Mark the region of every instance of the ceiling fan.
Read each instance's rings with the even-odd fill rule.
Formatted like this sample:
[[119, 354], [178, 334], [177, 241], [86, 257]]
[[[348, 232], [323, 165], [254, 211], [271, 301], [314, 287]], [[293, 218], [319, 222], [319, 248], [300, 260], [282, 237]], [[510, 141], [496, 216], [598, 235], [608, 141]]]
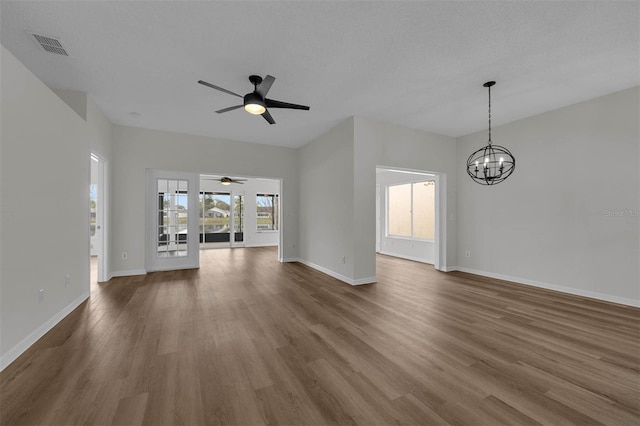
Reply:
[[243, 104], [229, 107], [216, 111], [219, 114], [243, 107], [248, 112], [255, 115], [262, 115], [269, 124], [275, 124], [275, 121], [269, 112], [267, 108], [283, 108], [305, 110], [309, 110], [310, 106], [304, 106], [265, 98], [275, 79], [273, 76], [268, 75], [263, 79], [257, 75], [250, 75], [249, 80], [254, 86], [254, 91], [242, 96], [233, 92], [201, 80], [198, 83], [234, 96], [240, 97], [244, 100]]
[[205, 180], [210, 180], [219, 182], [223, 185], [229, 185], [232, 183], [244, 184], [243, 182], [248, 180], [246, 179], [235, 179], [227, 177], [223, 177], [219, 178], [202, 178]]

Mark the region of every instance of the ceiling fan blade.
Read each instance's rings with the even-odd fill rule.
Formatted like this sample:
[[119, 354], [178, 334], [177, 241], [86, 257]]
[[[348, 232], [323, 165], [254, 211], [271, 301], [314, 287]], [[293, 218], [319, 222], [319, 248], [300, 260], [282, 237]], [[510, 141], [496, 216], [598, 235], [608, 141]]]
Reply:
[[222, 113], [227, 112], [233, 110], [243, 107], [243, 105], [236, 105], [238, 106], [234, 106], [226, 108], [219, 110], [218, 110], [215, 112], [219, 114]]
[[275, 121], [271, 115], [268, 110], [264, 110], [266, 111], [262, 114], [261, 114], [265, 119], [265, 120], [269, 122], [269, 124], [275, 124]]
[[235, 96], [243, 98], [244, 97], [238, 94], [212, 84], [204, 81], [203, 80], [199, 80], [198, 83], [209, 87]]
[[264, 98], [267, 94], [276, 78], [270, 75], [267, 75], [260, 84], [257, 88], [256, 91], [258, 93]]
[[291, 109], [308, 110], [311, 108], [308, 106], [306, 106], [295, 104], [285, 102], [269, 99], [265, 99], [265, 103], [268, 108], [286, 108]]
[[233, 183], [242, 184], [243, 184], [245, 183], [237, 180], [232, 180]]

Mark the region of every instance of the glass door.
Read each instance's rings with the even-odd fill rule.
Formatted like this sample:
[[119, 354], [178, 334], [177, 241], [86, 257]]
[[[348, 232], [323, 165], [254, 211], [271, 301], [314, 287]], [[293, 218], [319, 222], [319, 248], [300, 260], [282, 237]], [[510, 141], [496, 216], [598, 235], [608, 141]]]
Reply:
[[198, 238], [198, 216], [196, 212], [198, 208], [198, 176], [192, 173], [148, 170], [147, 175], [147, 243], [146, 266], [147, 271], [182, 269], [195, 268], [199, 267]]
[[201, 249], [221, 247], [240, 246], [244, 245], [244, 196], [230, 192], [210, 191], [200, 191], [199, 196], [199, 241]]
[[244, 245], [244, 195], [234, 195], [233, 212], [233, 217], [234, 239], [233, 243], [237, 246], [241, 245], [240, 246]]
[[231, 196], [230, 192], [206, 191], [200, 191], [200, 240], [201, 248], [228, 247], [231, 242], [232, 213]]

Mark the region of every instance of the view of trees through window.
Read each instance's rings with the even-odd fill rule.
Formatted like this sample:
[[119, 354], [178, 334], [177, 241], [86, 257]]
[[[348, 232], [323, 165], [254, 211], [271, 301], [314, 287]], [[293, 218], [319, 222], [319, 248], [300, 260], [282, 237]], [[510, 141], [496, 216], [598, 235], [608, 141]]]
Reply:
[[158, 198], [158, 234], [157, 245], [158, 249], [157, 254], [158, 257], [180, 256], [187, 256], [188, 246], [188, 181], [176, 179], [159, 179], [157, 182]]
[[278, 230], [279, 215], [278, 194], [257, 194], [256, 200], [257, 210], [257, 230]]
[[387, 198], [388, 226], [387, 235], [420, 239], [433, 240], [435, 233], [435, 186], [432, 181], [423, 181], [405, 184], [388, 186]]
[[96, 218], [97, 196], [97, 184], [91, 184], [90, 187], [90, 235], [92, 238], [95, 234], [96, 226]]

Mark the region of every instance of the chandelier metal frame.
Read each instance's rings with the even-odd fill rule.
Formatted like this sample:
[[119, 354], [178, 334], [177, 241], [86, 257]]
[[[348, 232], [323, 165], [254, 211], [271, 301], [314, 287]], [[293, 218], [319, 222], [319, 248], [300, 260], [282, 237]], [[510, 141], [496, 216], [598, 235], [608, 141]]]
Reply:
[[487, 145], [479, 149], [470, 155], [467, 161], [467, 173], [474, 181], [482, 185], [494, 185], [505, 180], [512, 174], [515, 169], [515, 158], [511, 152], [506, 148], [502, 146], [493, 144], [491, 137], [491, 87], [497, 83], [494, 81], [485, 82], [483, 86], [488, 88], [488, 141]]

